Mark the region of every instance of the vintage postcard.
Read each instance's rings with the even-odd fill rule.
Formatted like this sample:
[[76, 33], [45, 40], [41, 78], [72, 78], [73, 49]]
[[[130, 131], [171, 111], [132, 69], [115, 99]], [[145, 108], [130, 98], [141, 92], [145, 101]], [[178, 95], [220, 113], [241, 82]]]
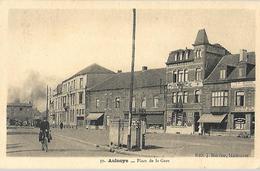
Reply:
[[259, 106], [259, 97], [257, 72], [258, 64], [260, 24], [260, 3], [256, 2], [228, 1], [197, 1], [193, 2], [183, 1], [142, 2], [132, 1], [49, 1], [0, 1], [1, 64], [2, 81], [1, 86], [1, 113], [0, 168], [71, 168], [75, 169], [86, 168], [106, 169], [117, 168], [158, 168], [259, 168]]

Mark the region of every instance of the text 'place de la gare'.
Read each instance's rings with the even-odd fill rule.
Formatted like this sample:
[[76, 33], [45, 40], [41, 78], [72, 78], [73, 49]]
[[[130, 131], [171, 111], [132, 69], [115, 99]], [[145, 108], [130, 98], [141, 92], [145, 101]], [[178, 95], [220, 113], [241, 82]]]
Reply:
[[[192, 44], [193, 48], [187, 48], [175, 50], [170, 52], [164, 68], [149, 69], [146, 65], [134, 73], [133, 112], [133, 117], [135, 117], [135, 113], [142, 111], [145, 117], [147, 131], [151, 130], [177, 134], [198, 134], [201, 130], [201, 134], [235, 136], [241, 134], [254, 135], [255, 119], [255, 112], [254, 108], [255, 98], [255, 52], [249, 52], [244, 49], [238, 49], [236, 53], [232, 54], [227, 47], [223, 47], [220, 43], [212, 43], [208, 39], [205, 29], [198, 31], [195, 42], [186, 42]], [[83, 69], [60, 83], [49, 94], [48, 100], [50, 125], [57, 126], [62, 122], [65, 127], [73, 128], [78, 127], [85, 127], [89, 129], [105, 129], [109, 126], [110, 120], [117, 118], [128, 119], [129, 107], [129, 89], [131, 73], [119, 70], [115, 72], [101, 66], [97, 64], [93, 64]]]

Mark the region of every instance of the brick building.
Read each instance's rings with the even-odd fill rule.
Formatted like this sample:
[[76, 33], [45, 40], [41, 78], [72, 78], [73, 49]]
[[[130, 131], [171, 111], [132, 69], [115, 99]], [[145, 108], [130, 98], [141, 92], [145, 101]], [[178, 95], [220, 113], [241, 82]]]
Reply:
[[85, 101], [85, 94], [86, 90], [103, 81], [115, 74], [114, 72], [96, 64], [94, 64], [87, 67], [65, 80], [61, 83], [57, 85], [57, 86], [52, 93], [50, 103], [50, 113], [49, 111], [50, 119], [50, 123], [57, 125], [61, 122], [66, 126], [81, 126], [85, 125], [85, 113], [86, 115], [85, 106], [86, 106]]
[[[88, 100], [86, 110], [87, 108], [88, 115], [87, 119], [90, 125], [99, 125], [101, 126], [109, 124], [108, 121], [113, 118], [128, 118], [129, 108], [129, 92], [131, 72], [124, 73], [120, 72], [109, 79], [103, 82], [88, 90], [86, 99]], [[165, 68], [155, 69], [147, 69], [147, 67], [143, 67], [141, 71], [136, 71], [134, 75], [133, 110], [133, 116], [140, 111], [145, 112], [148, 127], [158, 127], [162, 128], [164, 123], [165, 100], [164, 98], [165, 72]]]
[[9, 124], [13, 125], [17, 123], [17, 122], [21, 122], [21, 123], [25, 121], [33, 123], [32, 122], [34, 118], [34, 112], [32, 103], [28, 102], [30, 103], [8, 103], [7, 106], [7, 124]]
[[203, 87], [204, 81], [222, 58], [224, 56], [231, 53], [219, 44], [210, 44], [206, 32], [204, 28], [198, 32], [192, 49], [182, 49], [176, 50], [171, 52], [166, 63], [167, 85], [167, 132], [176, 133], [182, 133], [191, 134], [198, 131], [199, 124], [198, 120], [202, 114], [203, 108], [203, 101], [205, 100], [202, 95], [203, 95]]
[[241, 50], [240, 54], [237, 54], [224, 56], [214, 69], [213, 71], [204, 82], [203, 92], [205, 96], [203, 111], [204, 115], [202, 115], [200, 121], [203, 125], [205, 132], [212, 134], [217, 134], [238, 135], [244, 132], [250, 134], [254, 134], [254, 119], [255, 115], [254, 110], [255, 88], [255, 52], [248, 52], [245, 50]]

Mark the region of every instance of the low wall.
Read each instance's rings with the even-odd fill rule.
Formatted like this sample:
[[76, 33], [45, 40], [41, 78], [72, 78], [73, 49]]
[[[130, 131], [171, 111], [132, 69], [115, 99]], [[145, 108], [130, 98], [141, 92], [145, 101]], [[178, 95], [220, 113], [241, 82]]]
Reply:
[[192, 134], [194, 133], [193, 128], [192, 126], [189, 127], [185, 126], [181, 127], [180, 125], [180, 127], [174, 126], [167, 126], [166, 131], [166, 133], [179, 134]]

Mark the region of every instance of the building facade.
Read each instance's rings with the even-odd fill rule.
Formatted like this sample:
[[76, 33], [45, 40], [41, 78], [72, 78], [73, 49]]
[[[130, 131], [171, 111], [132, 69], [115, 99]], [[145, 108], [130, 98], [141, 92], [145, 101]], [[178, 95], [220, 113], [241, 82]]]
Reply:
[[28, 123], [32, 123], [34, 118], [34, 112], [32, 103], [28, 102], [30, 103], [8, 103], [7, 106], [7, 124], [11, 125], [22, 124], [24, 123], [22, 122], [26, 122], [26, 126]]
[[[88, 90], [86, 98], [88, 102], [87, 110], [88, 114], [87, 118], [89, 125], [106, 126], [109, 124], [109, 120], [115, 118], [128, 119], [129, 107], [130, 82], [131, 72], [125, 73], [116, 73], [113, 77], [94, 87]], [[165, 83], [165, 68], [157, 69], [147, 69], [147, 67], [143, 67], [142, 71], [136, 71], [135, 73], [133, 99], [133, 117], [139, 113], [146, 114], [146, 123], [147, 127], [153, 127], [162, 128], [164, 123], [165, 101], [164, 87]], [[103, 122], [96, 122], [100, 119]]]
[[203, 125], [205, 133], [221, 135], [225, 134], [237, 136], [242, 133], [250, 134], [250, 135], [254, 134], [254, 128], [255, 114], [254, 110], [255, 88], [255, 52], [248, 52], [245, 50], [241, 50], [240, 54], [228, 55], [223, 57], [214, 70], [205, 81], [204, 90], [205, 98], [203, 112], [204, 114], [200, 120]]
[[50, 117], [50, 123], [57, 125], [62, 122], [65, 126], [71, 127], [78, 126], [84, 126], [85, 124], [86, 105], [85, 100], [86, 95], [85, 94], [88, 89], [101, 82], [112, 76], [114, 72], [96, 64], [94, 64], [85, 68], [64, 81], [56, 87], [52, 93], [50, 103], [50, 109], [49, 113]]
[[176, 133], [180, 133], [191, 134], [199, 130], [199, 125], [198, 120], [202, 114], [203, 108], [203, 102], [205, 99], [203, 96], [203, 87], [205, 78], [209, 75], [217, 64], [221, 59], [224, 55], [230, 54], [228, 50], [227, 50], [219, 44], [210, 44], [205, 30], [203, 29], [198, 32], [197, 36], [193, 45], [193, 49], [182, 49], [176, 50], [171, 52], [166, 63], [166, 71], [167, 77], [166, 81], [167, 85], [167, 132]]

